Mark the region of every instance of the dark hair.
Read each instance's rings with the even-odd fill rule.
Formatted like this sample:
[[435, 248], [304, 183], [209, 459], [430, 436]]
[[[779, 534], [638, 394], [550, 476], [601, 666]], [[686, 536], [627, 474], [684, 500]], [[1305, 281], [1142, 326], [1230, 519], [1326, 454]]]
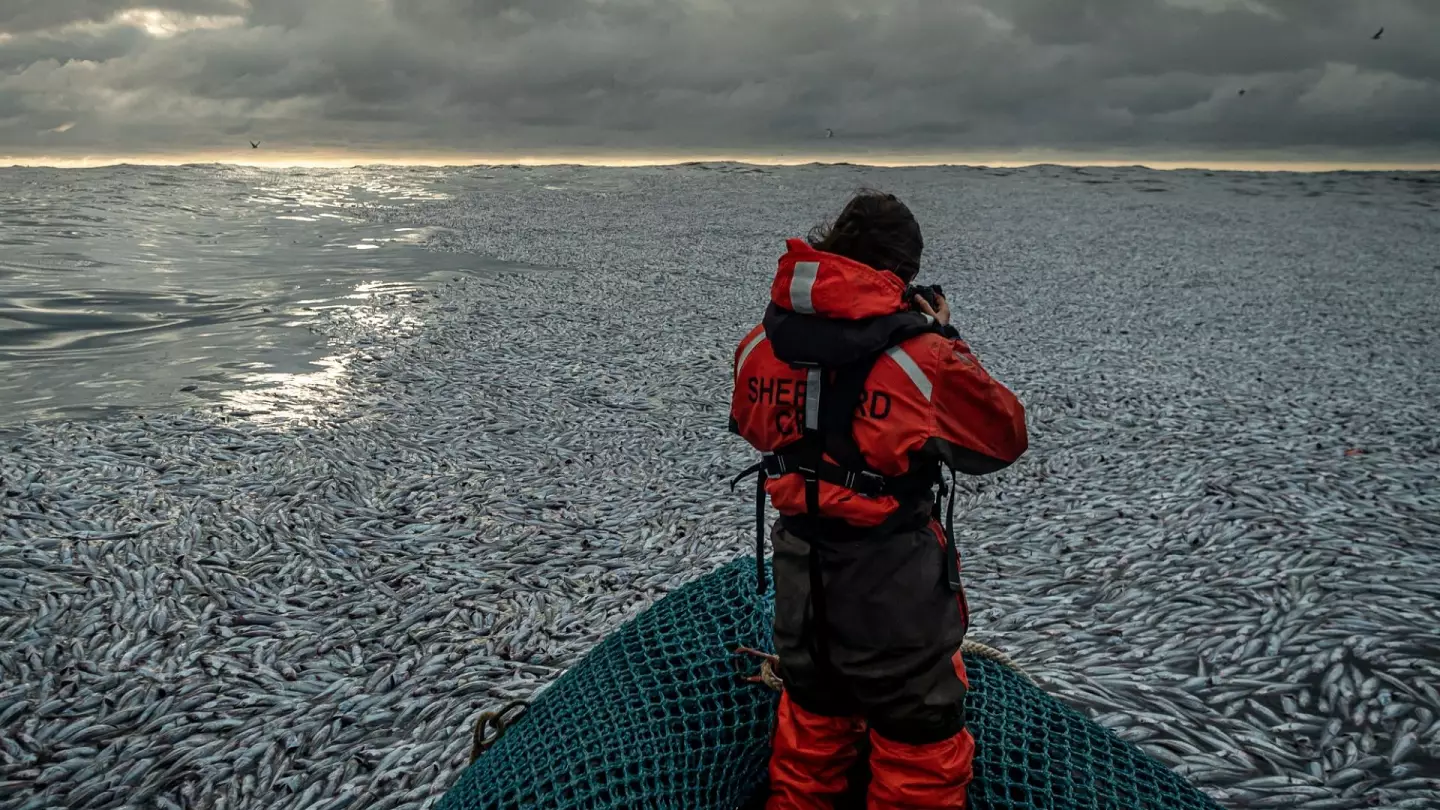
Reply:
[[860, 262], [878, 270], [890, 270], [908, 284], [918, 275], [924, 245], [919, 226], [908, 207], [894, 195], [869, 189], [862, 189], [848, 203], [833, 223], [812, 228], [807, 240], [814, 249], [839, 255]]

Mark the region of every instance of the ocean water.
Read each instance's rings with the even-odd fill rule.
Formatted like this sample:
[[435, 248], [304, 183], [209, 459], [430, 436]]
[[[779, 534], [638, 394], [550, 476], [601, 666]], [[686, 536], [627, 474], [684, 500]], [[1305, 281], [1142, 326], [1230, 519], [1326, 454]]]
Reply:
[[[402, 304], [448, 276], [492, 272], [503, 264], [477, 255], [429, 252], [419, 245], [437, 229], [403, 224], [408, 207], [445, 200], [454, 190], [457, 175], [437, 169], [396, 168], [264, 170], [223, 166], [159, 167], [122, 166], [83, 170], [0, 168], [0, 426], [28, 420], [83, 417], [118, 409], [142, 409], [226, 398], [238, 391], [264, 390], [331, 373], [334, 363], [313, 327], [334, 308], [350, 308], [384, 294], [399, 294]], [[389, 207], [384, 225], [359, 215], [359, 208]]]

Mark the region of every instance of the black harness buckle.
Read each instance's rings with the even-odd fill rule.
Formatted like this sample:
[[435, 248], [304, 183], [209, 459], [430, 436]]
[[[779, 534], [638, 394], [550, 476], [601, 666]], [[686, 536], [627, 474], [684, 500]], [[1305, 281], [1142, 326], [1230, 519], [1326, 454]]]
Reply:
[[847, 472], [847, 481], [846, 488], [850, 489], [867, 498], [877, 498], [885, 494], [886, 486], [886, 477], [869, 471], [854, 472]]
[[760, 464], [767, 478], [774, 479], [778, 479], [787, 473], [793, 471], [788, 468], [784, 456], [777, 453], [768, 453], [763, 455], [762, 460]]

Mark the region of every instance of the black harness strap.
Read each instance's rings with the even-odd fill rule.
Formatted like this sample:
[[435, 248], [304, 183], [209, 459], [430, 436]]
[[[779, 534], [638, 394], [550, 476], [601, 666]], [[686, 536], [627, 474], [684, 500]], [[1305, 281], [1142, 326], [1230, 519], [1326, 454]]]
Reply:
[[[858, 470], [826, 461], [822, 459], [814, 470], [818, 480], [848, 489], [864, 496], [873, 498], [888, 495], [902, 497], [928, 491], [933, 484], [933, 474], [909, 474], [902, 476], [885, 476], [872, 470]], [[765, 454], [758, 465], [768, 478], [778, 478], [788, 473], [803, 473], [808, 458], [804, 453], [792, 451], [778, 454]], [[754, 472], [753, 468], [747, 468], [744, 475]]]
[[[842, 406], [839, 396], [825, 391], [826, 372], [817, 365], [808, 366], [805, 399], [805, 416], [800, 455], [800, 472], [804, 475], [806, 499], [806, 515], [812, 519], [821, 518], [819, 491], [822, 467], [830, 477], [837, 471], [845, 472], [823, 460], [828, 440], [833, 431], [828, 429], [834, 421], [833, 412]], [[830, 655], [828, 614], [820, 547], [817, 538], [807, 538], [811, 615], [817, 667], [834, 675], [834, 668]], [[842, 427], [849, 433], [848, 422]]]
[[[939, 494], [948, 496], [944, 528], [945, 534], [945, 548], [944, 552], [948, 586], [952, 592], [961, 593], [963, 588], [960, 576], [958, 551], [953, 527], [954, 513], [954, 504], [956, 491], [955, 474], [953, 468], [950, 472], [950, 483], [947, 489], [942, 477]], [[939, 497], [937, 496], [936, 504], [938, 509]]]
[[865, 460], [853, 436], [853, 419], [862, 402], [865, 383], [879, 358], [880, 352], [860, 361], [842, 366], [836, 370], [830, 393], [821, 406], [820, 424], [825, 436], [825, 450], [844, 468], [881, 477]]
[[831, 659], [828, 638], [828, 616], [819, 546], [814, 540], [809, 540], [808, 562], [810, 586], [812, 627], [815, 643], [816, 667], [834, 674], [834, 666]]
[[[764, 594], [766, 587], [766, 579], [764, 565], [764, 524], [766, 491], [765, 486], [766, 476], [758, 474], [755, 495], [756, 519], [755, 543], [757, 587], [757, 594]], [[739, 482], [750, 475], [765, 472], [765, 465], [763, 461], [747, 468], [737, 475], [731, 482], [730, 487], [732, 491]]]

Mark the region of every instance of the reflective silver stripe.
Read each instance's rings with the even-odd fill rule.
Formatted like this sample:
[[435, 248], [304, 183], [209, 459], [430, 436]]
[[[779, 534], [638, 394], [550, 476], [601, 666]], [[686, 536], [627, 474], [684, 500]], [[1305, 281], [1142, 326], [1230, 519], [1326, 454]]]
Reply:
[[794, 312], [805, 314], [815, 314], [812, 298], [812, 292], [818, 271], [819, 262], [798, 262], [794, 265], [790, 287], [791, 307]]
[[822, 381], [822, 371], [818, 368], [812, 368], [808, 370], [807, 377], [805, 405], [805, 424], [806, 430], [817, 431]]
[[932, 395], [932, 383], [911, 356], [898, 345], [887, 350], [886, 354], [900, 366], [926, 399], [930, 402]]
[[[783, 476], [783, 462], [781, 465], [781, 472], [772, 474], [767, 470], [765, 472], [767, 478], [772, 479], [777, 479]], [[768, 460], [776, 457], [776, 453], [762, 453], [762, 457]]]
[[763, 331], [744, 346], [736, 364], [735, 373], [737, 380], [745, 362], [756, 347], [766, 339], [767, 335]]
[[926, 320], [928, 325], [933, 325], [936, 321], [935, 317], [928, 314], [922, 313]]

